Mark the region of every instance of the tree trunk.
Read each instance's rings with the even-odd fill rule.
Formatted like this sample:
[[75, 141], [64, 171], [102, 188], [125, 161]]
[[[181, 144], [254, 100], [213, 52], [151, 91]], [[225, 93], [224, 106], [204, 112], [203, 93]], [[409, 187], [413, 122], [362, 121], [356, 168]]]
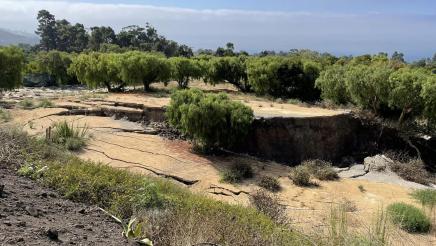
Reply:
[[143, 85], [144, 83], [144, 90], [145, 92], [149, 92], [150, 90], [150, 84], [149, 83], [145, 83], [144, 81]]

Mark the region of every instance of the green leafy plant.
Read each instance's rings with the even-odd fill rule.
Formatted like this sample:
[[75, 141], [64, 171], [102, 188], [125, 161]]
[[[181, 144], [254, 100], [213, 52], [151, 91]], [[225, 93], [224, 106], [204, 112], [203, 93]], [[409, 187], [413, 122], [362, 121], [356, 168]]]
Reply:
[[25, 109], [31, 109], [35, 108], [35, 104], [33, 100], [27, 98], [23, 100], [18, 103], [19, 106]]
[[57, 122], [52, 125], [53, 129], [51, 137], [51, 141], [55, 142], [55, 143], [63, 145], [69, 150], [75, 151], [80, 149], [85, 146], [88, 138], [89, 137], [88, 132], [88, 126], [80, 127], [74, 126], [73, 122], [70, 124], [66, 121], [60, 121], [62, 122]]
[[0, 108], [0, 123], [5, 122], [7, 122], [11, 120], [12, 118], [10, 112], [4, 109]]
[[40, 99], [38, 106], [39, 107], [45, 108], [49, 108], [54, 106], [54, 103], [50, 100], [46, 98], [45, 98], [41, 100]]
[[421, 190], [416, 190], [411, 193], [411, 196], [422, 204], [422, 206], [424, 206], [428, 207], [432, 210], [436, 205], [436, 190], [432, 189], [425, 189]]
[[234, 163], [228, 170], [224, 171], [221, 175], [221, 181], [229, 183], [238, 183], [245, 179], [252, 178], [253, 176], [253, 172], [252, 168], [249, 164], [245, 163]]
[[387, 211], [393, 223], [397, 225], [401, 228], [409, 232], [413, 232], [424, 233], [429, 231], [431, 227], [431, 223], [429, 218], [424, 214], [424, 212], [414, 206], [403, 203], [395, 203], [387, 206]]
[[189, 90], [182, 90], [174, 92], [171, 97], [171, 102], [167, 110], [167, 116], [170, 124], [192, 139], [194, 144], [195, 148], [206, 152], [221, 148], [228, 148], [242, 141], [247, 134], [254, 117], [252, 109], [239, 102], [231, 101], [227, 95], [222, 93], [218, 94], [206, 94], [197, 89], [191, 89]]
[[264, 176], [259, 180], [258, 185], [261, 187], [273, 192], [276, 192], [280, 190], [281, 188], [279, 181], [278, 182], [277, 178], [272, 177], [268, 176]]

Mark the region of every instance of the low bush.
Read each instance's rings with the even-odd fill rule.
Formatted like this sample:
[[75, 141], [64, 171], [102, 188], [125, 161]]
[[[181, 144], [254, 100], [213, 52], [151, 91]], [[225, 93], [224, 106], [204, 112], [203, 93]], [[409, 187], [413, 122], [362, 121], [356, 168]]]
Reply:
[[303, 166], [298, 166], [293, 168], [292, 167], [291, 173], [290, 171], [289, 177], [295, 185], [300, 186], [310, 186], [314, 184], [310, 181], [310, 179], [311, 175], [307, 168], [306, 168]]
[[279, 199], [275, 196], [270, 194], [265, 191], [261, 190], [254, 192], [250, 197], [250, 202], [254, 205], [256, 209], [273, 219], [275, 221], [279, 223], [284, 224], [287, 220], [286, 211], [286, 207], [281, 204], [280, 205]]
[[66, 121], [62, 121], [53, 124], [53, 129], [51, 139], [54, 143], [60, 144], [64, 146], [69, 150], [75, 151], [80, 149], [85, 146], [88, 138], [88, 128], [85, 126], [81, 128], [73, 125], [73, 123], [70, 124]]
[[221, 180], [224, 182], [231, 183], [238, 183], [245, 179], [252, 178], [253, 176], [253, 172], [252, 168], [249, 164], [245, 163], [235, 163], [227, 170], [223, 172], [221, 176]]
[[432, 174], [429, 173], [425, 168], [425, 166], [422, 160], [416, 158], [412, 158], [412, 159], [401, 161], [394, 161], [391, 165], [390, 167], [392, 171], [396, 173], [401, 177], [406, 180], [426, 185], [433, 181], [433, 183], [435, 179]]
[[403, 203], [395, 203], [388, 206], [387, 209], [389, 215], [393, 223], [397, 225], [401, 228], [409, 232], [425, 233], [429, 231], [431, 226], [430, 219], [419, 209], [411, 205]]
[[18, 103], [19, 106], [24, 109], [31, 109], [35, 108], [35, 104], [33, 100], [27, 98], [23, 100]]
[[1, 108], [0, 109], [0, 123], [2, 123], [10, 121], [12, 118], [10, 113], [8, 113], [10, 112]]
[[277, 178], [272, 177], [268, 176], [264, 176], [259, 180], [258, 185], [259, 186], [273, 192], [276, 192], [280, 190], [281, 189], [279, 181], [278, 182]]
[[411, 196], [422, 204], [422, 206], [428, 207], [431, 209], [433, 209], [436, 205], [436, 190], [432, 189], [425, 189], [423, 190], [416, 190], [413, 192], [412, 192]]
[[301, 165], [306, 168], [307, 168], [308, 172], [316, 178], [320, 180], [326, 181], [327, 180], [335, 180], [339, 179], [339, 177], [336, 171], [332, 168], [332, 164], [329, 162], [324, 161], [320, 160], [307, 160], [309, 161], [304, 161]]
[[49, 108], [54, 106], [54, 103], [53, 102], [46, 98], [45, 98], [41, 100], [40, 99], [38, 106], [38, 107], [45, 108]]
[[254, 118], [252, 109], [239, 102], [231, 101], [227, 95], [222, 93], [218, 94], [206, 94], [196, 88], [189, 90], [182, 90], [174, 92], [171, 97], [171, 102], [167, 110], [167, 116], [170, 124], [174, 127], [193, 140], [195, 149], [202, 150], [206, 152], [221, 148], [228, 148], [243, 140], [247, 133]]

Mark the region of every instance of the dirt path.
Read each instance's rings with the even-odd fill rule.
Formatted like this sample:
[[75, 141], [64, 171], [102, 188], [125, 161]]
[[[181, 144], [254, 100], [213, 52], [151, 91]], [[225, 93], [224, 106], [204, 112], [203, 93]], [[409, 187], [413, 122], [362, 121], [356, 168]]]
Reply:
[[4, 169], [0, 169], [0, 188], [4, 188], [0, 195], [0, 245], [115, 245], [130, 245], [121, 235], [121, 227], [96, 207], [91, 207], [69, 201], [61, 198], [56, 192], [42, 187], [31, 180], [18, 176], [12, 171]]

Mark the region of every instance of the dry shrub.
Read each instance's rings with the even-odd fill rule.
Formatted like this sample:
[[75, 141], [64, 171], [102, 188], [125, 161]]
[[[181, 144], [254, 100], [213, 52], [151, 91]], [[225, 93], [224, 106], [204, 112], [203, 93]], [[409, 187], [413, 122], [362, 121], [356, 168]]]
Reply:
[[306, 168], [303, 166], [298, 166], [293, 168], [292, 167], [291, 173], [290, 171], [289, 177], [295, 185], [300, 186], [310, 186], [314, 184], [310, 181], [310, 179], [311, 175], [307, 168]]
[[279, 181], [278, 182], [277, 178], [268, 176], [264, 176], [259, 180], [258, 185], [259, 186], [273, 192], [276, 192], [280, 190], [281, 188]]
[[426, 185], [430, 184], [430, 182], [435, 180], [432, 176], [425, 168], [425, 166], [421, 159], [414, 158], [416, 159], [411, 159], [406, 162], [402, 162], [396, 161], [393, 162], [390, 167], [392, 171], [396, 173], [401, 177], [406, 180]]
[[250, 196], [250, 200], [253, 205], [254, 205], [256, 209], [273, 219], [275, 221], [279, 223], [284, 224], [287, 222], [286, 209], [285, 205], [280, 204], [278, 197], [273, 195], [269, 193], [264, 190], [258, 190]]
[[231, 167], [227, 170], [224, 171], [221, 175], [221, 179], [223, 182], [232, 183], [238, 183], [245, 179], [247, 179], [252, 178], [254, 174], [251, 165], [247, 163], [243, 162], [236, 162], [238, 163], [233, 163]]
[[339, 179], [339, 177], [335, 170], [332, 168], [332, 164], [329, 162], [321, 160], [315, 159], [317, 160], [309, 160], [302, 163], [303, 166], [308, 169], [309, 172], [316, 178], [320, 180], [326, 181], [327, 180], [335, 180]]

